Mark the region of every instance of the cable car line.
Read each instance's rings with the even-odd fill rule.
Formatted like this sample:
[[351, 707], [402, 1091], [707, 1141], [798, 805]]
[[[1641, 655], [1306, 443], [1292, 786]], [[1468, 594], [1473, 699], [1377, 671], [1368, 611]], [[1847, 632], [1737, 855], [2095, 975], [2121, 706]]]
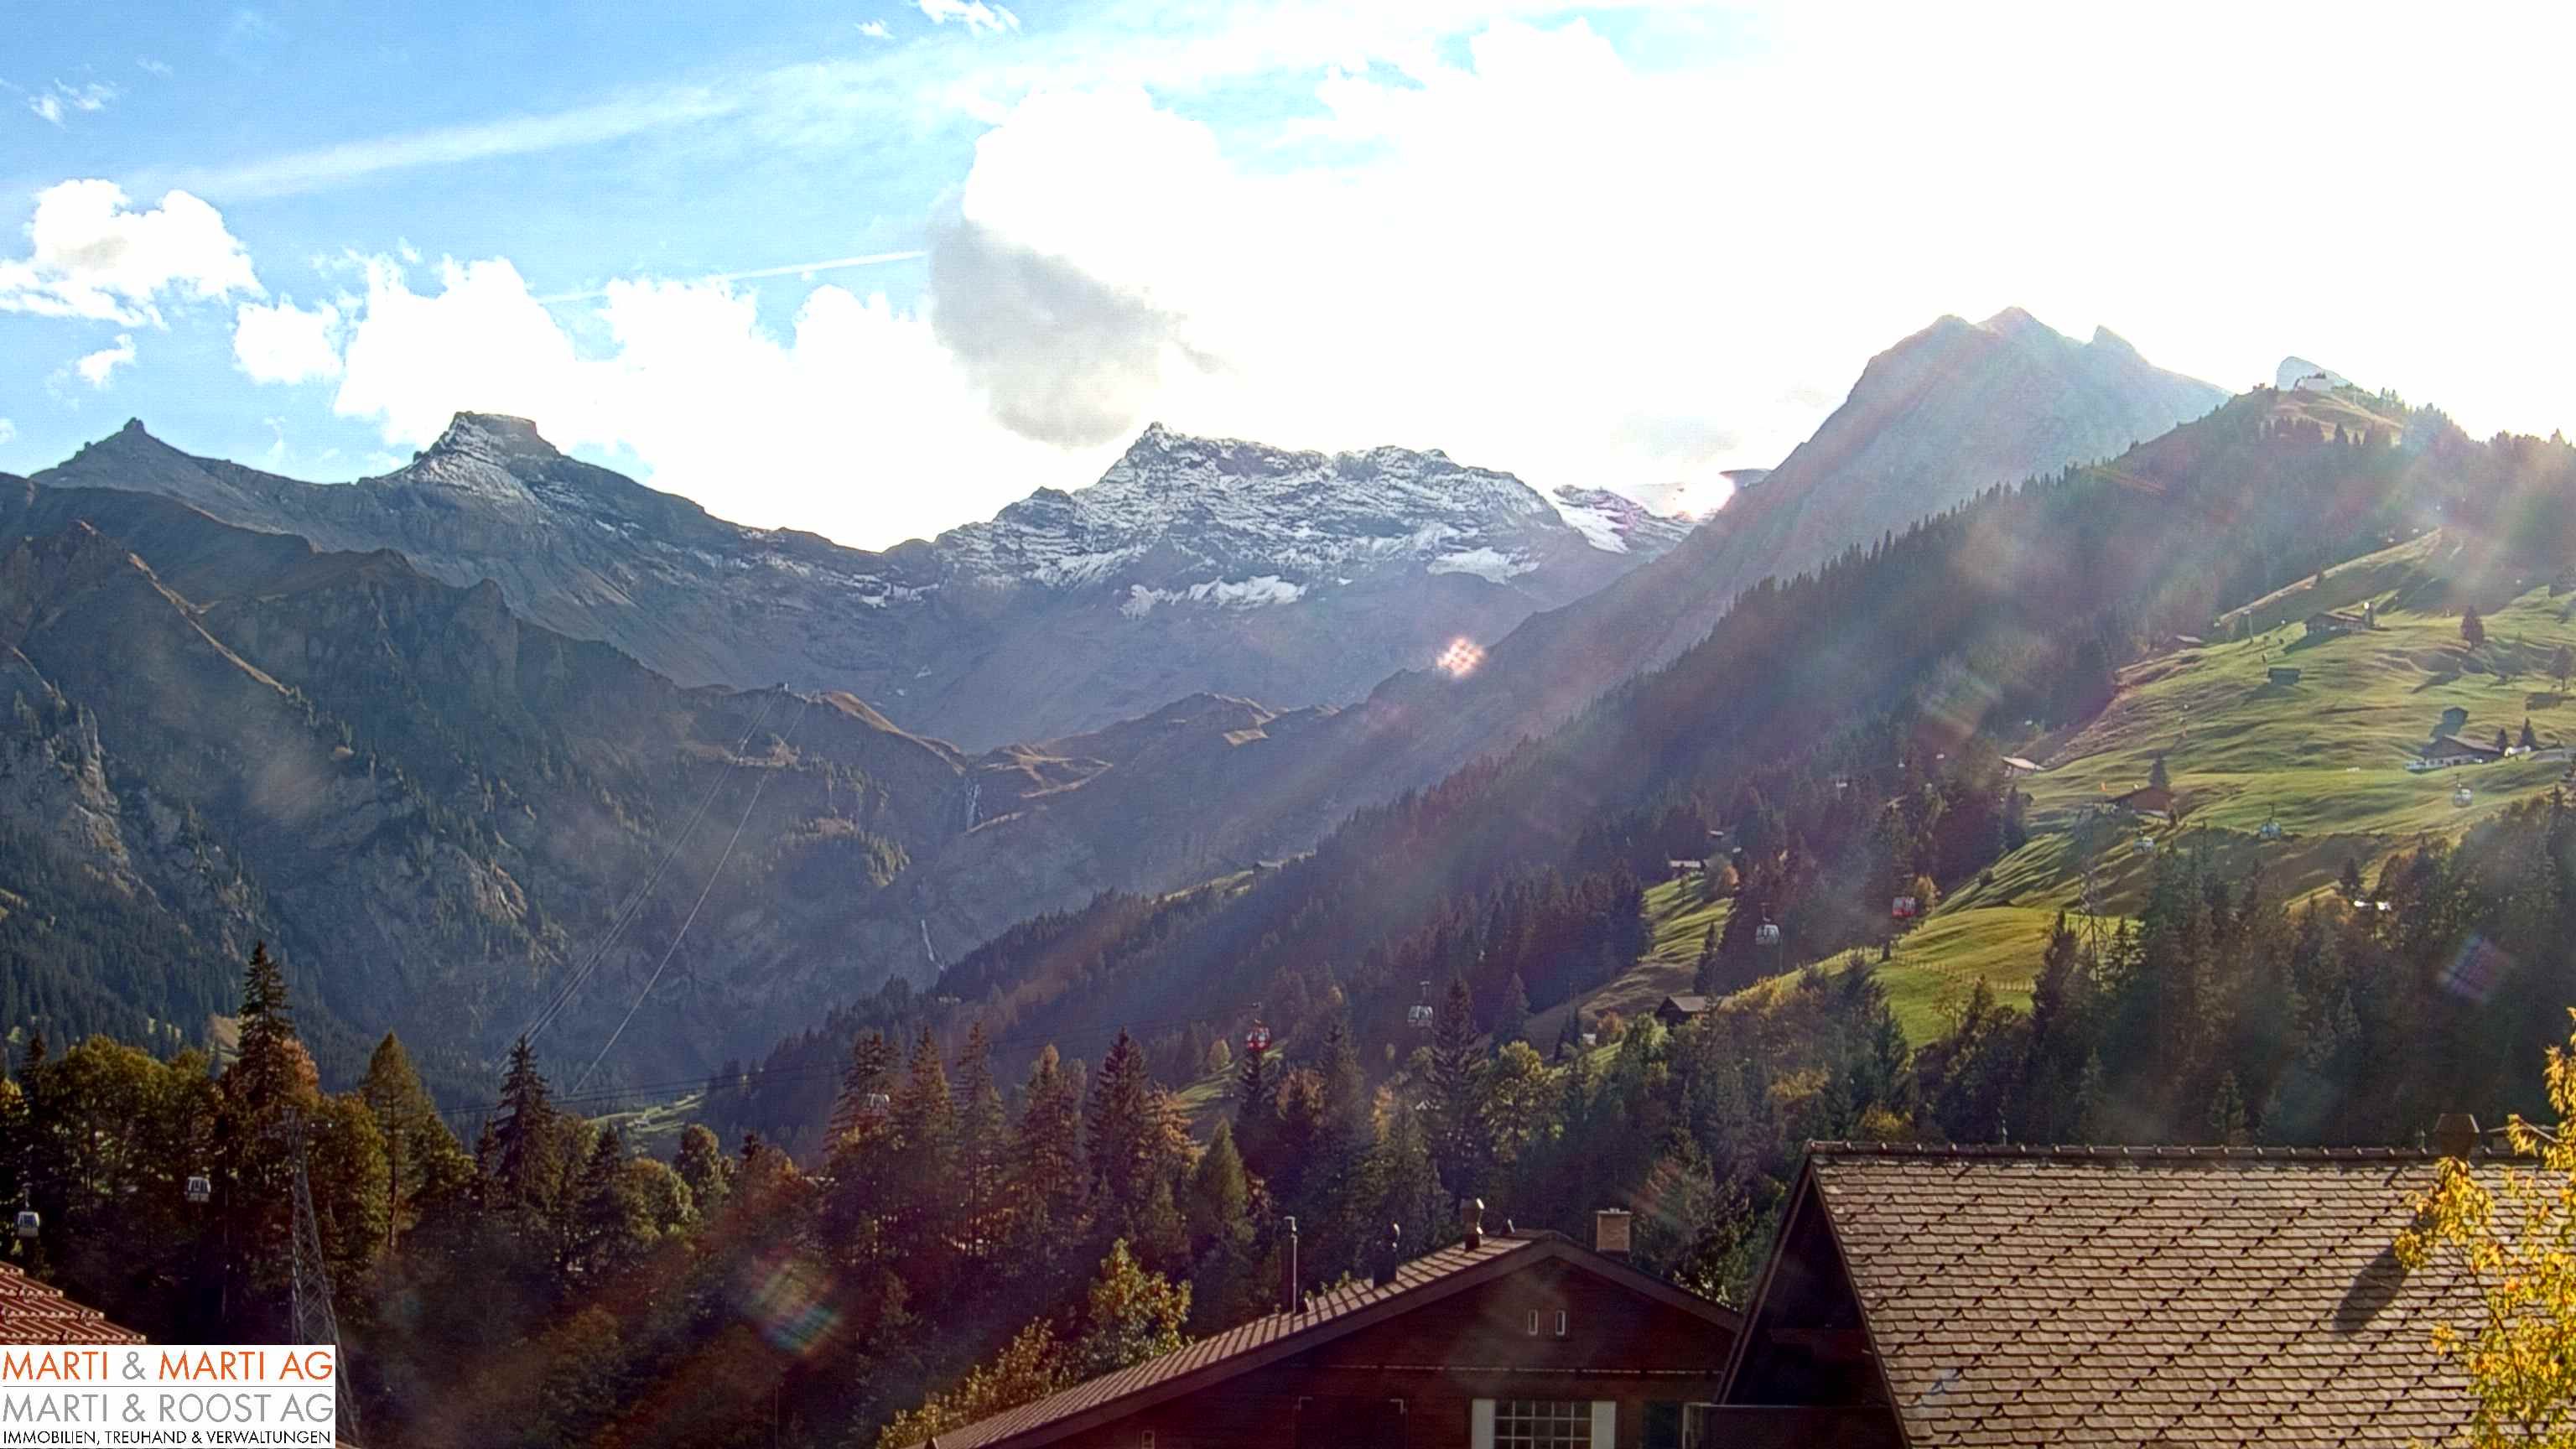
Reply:
[[520, 1035], [532, 1043], [595, 971], [638, 912], [709, 808], [730, 773], [733, 758], [739, 757], [769, 716], [776, 700], [764, 697], [761, 708], [691, 816], [642, 887], [629, 902], [580, 968], [563, 985]]
[[[777, 770], [792, 767], [784, 766], [762, 770], [733, 832], [691, 908], [635, 1000], [599, 1052], [572, 1085], [577, 1092], [613, 1048], [665, 972], [705, 904], [741, 838], [765, 788]], [[803, 701], [780, 741], [782, 748], [789, 745], [811, 702]]]

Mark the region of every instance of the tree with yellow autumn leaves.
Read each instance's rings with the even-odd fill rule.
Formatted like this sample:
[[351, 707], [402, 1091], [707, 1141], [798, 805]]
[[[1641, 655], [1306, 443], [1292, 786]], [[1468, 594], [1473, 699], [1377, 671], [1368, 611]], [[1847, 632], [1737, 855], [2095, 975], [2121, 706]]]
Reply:
[[[2475, 1405], [2460, 1443], [2476, 1449], [2576, 1449], [2576, 1141], [2538, 1128], [2516, 1115], [2504, 1130], [2512, 1151], [2530, 1164], [2490, 1165], [2482, 1173], [2457, 1156], [2442, 1159], [2435, 1185], [2416, 1204], [2416, 1218], [2395, 1244], [2398, 1260], [2410, 1272], [2438, 1263], [2460, 1271], [2474, 1290], [2476, 1307], [2468, 1322], [2435, 1327], [2434, 1348], [2460, 1363]], [[2576, 1121], [2576, 1035], [2567, 1046], [2549, 1049], [2544, 1078], [2549, 1101], [2561, 1122]]]

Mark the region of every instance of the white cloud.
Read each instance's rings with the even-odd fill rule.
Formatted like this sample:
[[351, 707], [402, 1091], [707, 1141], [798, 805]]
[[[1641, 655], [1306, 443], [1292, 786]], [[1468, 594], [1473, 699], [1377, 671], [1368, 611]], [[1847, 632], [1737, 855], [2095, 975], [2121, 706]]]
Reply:
[[619, 281], [596, 310], [571, 320], [590, 343], [578, 343], [505, 259], [441, 263], [431, 290], [417, 292], [404, 269], [388, 259], [372, 264], [366, 297], [349, 308], [336, 412], [375, 421], [388, 445], [417, 447], [434, 440], [456, 410], [489, 410], [531, 417], [557, 446], [593, 448], [639, 461], [655, 486], [694, 497], [720, 515], [748, 523], [813, 529], [854, 544], [884, 545], [987, 514], [1072, 467], [1094, 477], [1116, 449], [1071, 455], [1014, 438], [985, 421], [981, 401], [923, 318], [830, 284], [811, 290], [786, 337], [761, 327], [752, 297], [720, 282]]
[[136, 348], [130, 335], [118, 334], [113, 346], [79, 357], [72, 366], [78, 375], [93, 388], [106, 388], [116, 368], [133, 363], [136, 357]]
[[136, 63], [139, 68], [157, 77], [168, 78], [174, 74], [173, 67], [161, 60], [149, 56], [137, 58]]
[[0, 446], [14, 440], [16, 434], [15, 424], [8, 418], [0, 417]]
[[237, 308], [233, 347], [238, 366], [255, 381], [288, 384], [337, 376], [342, 365], [335, 341], [341, 319], [337, 308], [328, 303], [306, 310], [283, 298], [277, 304], [245, 303]]
[[873, 39], [886, 40], [891, 38], [891, 30], [882, 20], [871, 20], [857, 24], [855, 28], [863, 35]]
[[50, 90], [36, 93], [28, 98], [29, 109], [42, 119], [59, 127], [70, 113], [94, 113], [102, 110], [121, 94], [116, 87], [101, 82], [86, 82], [76, 86], [56, 80]]
[[1020, 29], [1020, 19], [1009, 9], [980, 0], [916, 0], [919, 11], [935, 24], [943, 25], [951, 21], [961, 22], [972, 34], [993, 34]]
[[262, 295], [247, 253], [212, 206], [184, 191], [169, 192], [155, 209], [133, 209], [121, 187], [103, 180], [64, 181], [41, 192], [29, 226], [30, 254], [22, 260], [0, 260], [0, 310], [110, 321], [126, 326], [161, 325], [158, 302], [166, 296], [218, 301], [234, 294]]

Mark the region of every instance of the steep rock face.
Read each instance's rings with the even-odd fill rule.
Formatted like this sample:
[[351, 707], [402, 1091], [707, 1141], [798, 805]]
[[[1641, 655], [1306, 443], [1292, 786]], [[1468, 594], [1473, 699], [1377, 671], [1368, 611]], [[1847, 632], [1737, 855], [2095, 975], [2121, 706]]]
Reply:
[[874, 554], [794, 531], [748, 529], [553, 450], [525, 420], [461, 413], [438, 442], [397, 472], [343, 486], [315, 486], [175, 451], [132, 424], [38, 478], [45, 485], [155, 492], [242, 527], [306, 538], [323, 550], [395, 550], [432, 577], [465, 587], [490, 579], [515, 615], [572, 637], [602, 640], [680, 682], [845, 690], [870, 700], [909, 728], [978, 747], [1087, 730], [1200, 691], [1298, 702], [1348, 700], [1392, 670], [1420, 665], [1454, 637], [1494, 639], [1532, 612], [1570, 602], [1673, 546], [1688, 526], [1607, 494], [1571, 489], [1552, 502], [1513, 477], [1394, 447], [1331, 455], [1148, 430], [1096, 485], [1073, 493], [1044, 488], [987, 520]]
[[[431, 1069], [472, 1076], [559, 991], [571, 992], [548, 1049], [588, 1057], [633, 1003], [632, 1059], [700, 1069], [787, 1021], [818, 991], [835, 996], [915, 968], [923, 923], [892, 887], [916, 856], [931, 857], [965, 830], [965, 757], [899, 730], [851, 696], [678, 688], [603, 645], [572, 640], [513, 616], [492, 583], [461, 589], [426, 576], [395, 553], [317, 554], [301, 541], [237, 530], [159, 496], [1, 483], [0, 620], [0, 949], [0, 1005], [74, 1029], [189, 1030], [226, 1005], [252, 938], [283, 954], [325, 1070], [348, 1071], [369, 1030], [399, 1027]], [[165, 577], [130, 545], [139, 539], [175, 561]], [[707, 907], [684, 938], [679, 928], [700, 888]], [[68, 952], [94, 964], [79, 974], [52, 968]]]

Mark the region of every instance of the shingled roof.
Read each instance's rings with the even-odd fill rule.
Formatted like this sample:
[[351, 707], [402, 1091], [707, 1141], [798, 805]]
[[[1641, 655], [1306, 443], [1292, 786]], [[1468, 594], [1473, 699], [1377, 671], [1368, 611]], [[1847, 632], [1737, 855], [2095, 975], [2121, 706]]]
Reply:
[[101, 1312], [70, 1301], [59, 1290], [30, 1278], [14, 1266], [0, 1262], [0, 1342], [16, 1344], [119, 1344], [144, 1342], [142, 1335], [109, 1322]]
[[[1822, 1208], [1907, 1449], [1935, 1446], [2400, 1444], [2441, 1442], [2464, 1427], [2471, 1407], [2464, 1378], [2428, 1342], [2437, 1321], [2470, 1322], [2476, 1301], [2459, 1274], [2439, 1266], [2407, 1275], [2390, 1246], [2411, 1218], [2410, 1201], [2434, 1182], [2436, 1155], [2386, 1150], [1943, 1147], [1815, 1145], [1800, 1183], [1800, 1211]], [[1744, 1342], [1763, 1332], [1759, 1297]], [[2492, 1187], [2501, 1164], [2479, 1162]]]
[[1689, 1294], [1636, 1269], [1603, 1257], [1554, 1232], [1525, 1231], [1484, 1236], [1478, 1246], [1455, 1245], [1400, 1264], [1385, 1284], [1354, 1282], [1313, 1296], [1298, 1313], [1272, 1313], [1132, 1367], [1085, 1381], [1036, 1402], [936, 1435], [915, 1449], [978, 1449], [1007, 1442], [1016, 1447], [1040, 1445], [1116, 1416], [1127, 1414], [1306, 1350], [1427, 1303], [1544, 1261], [1568, 1261], [1678, 1308], [1737, 1324], [1736, 1311]]

